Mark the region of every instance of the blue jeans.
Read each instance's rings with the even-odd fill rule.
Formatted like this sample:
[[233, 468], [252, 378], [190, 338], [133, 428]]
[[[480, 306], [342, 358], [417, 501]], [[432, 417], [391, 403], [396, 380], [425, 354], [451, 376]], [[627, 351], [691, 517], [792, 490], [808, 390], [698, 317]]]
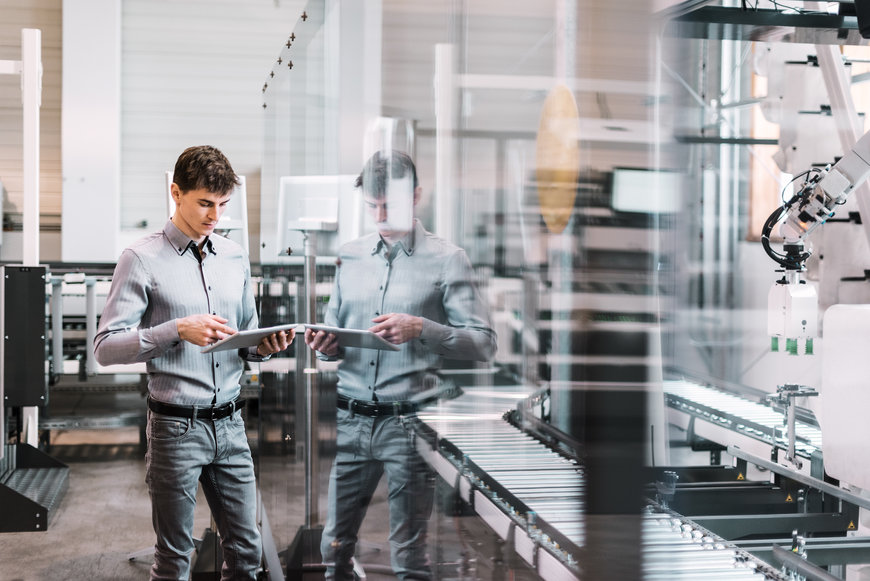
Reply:
[[415, 450], [413, 430], [408, 425], [414, 418], [399, 416], [368, 417], [337, 409], [337, 452], [330, 476], [328, 514], [322, 537], [321, 553], [327, 566], [326, 579], [353, 580], [351, 559], [354, 554], [361, 524], [381, 476], [386, 473], [388, 489], [391, 559], [392, 568], [399, 579], [430, 580], [432, 575], [426, 552], [426, 532], [434, 498], [434, 478], [426, 463]]
[[226, 580], [255, 580], [261, 561], [261, 541], [256, 519], [256, 484], [253, 464], [240, 411], [220, 420], [188, 419], [162, 415], [149, 411], [147, 426], [146, 481], [152, 501], [152, 519], [157, 538], [154, 563], [151, 570], [151, 580], [189, 580], [190, 556], [195, 548], [192, 534], [198, 482], [201, 484], [221, 537], [221, 546], [224, 559], [221, 579]]

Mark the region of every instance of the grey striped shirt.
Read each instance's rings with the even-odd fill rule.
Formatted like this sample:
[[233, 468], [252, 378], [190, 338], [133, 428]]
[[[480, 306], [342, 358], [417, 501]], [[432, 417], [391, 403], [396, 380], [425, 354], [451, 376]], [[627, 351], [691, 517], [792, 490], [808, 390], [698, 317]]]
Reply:
[[211, 313], [228, 319], [227, 325], [238, 330], [256, 328], [258, 323], [248, 257], [238, 244], [218, 235], [208, 237], [204, 259], [200, 262], [192, 241], [169, 220], [162, 231], [144, 237], [123, 251], [117, 263], [106, 305], [102, 313], [95, 341], [95, 356], [101, 365], [146, 362], [149, 395], [154, 399], [168, 403], [203, 406], [228, 402], [236, 398], [240, 391], [239, 380], [244, 367], [244, 359], [259, 361], [254, 348], [223, 351], [201, 354], [202, 347], [180, 340], [175, 320], [190, 315]]
[[377, 233], [362, 237], [340, 248], [335, 284], [325, 317], [325, 324], [356, 329], [369, 329], [373, 324], [372, 319], [380, 314], [405, 313], [423, 318], [422, 336], [401, 345], [399, 352], [344, 347], [338, 371], [339, 393], [354, 399], [385, 401], [404, 400], [432, 386], [426, 377], [441, 368], [443, 358], [486, 361], [494, 355], [497, 345], [487, 308], [474, 283], [474, 272], [464, 250], [426, 231], [419, 223], [415, 222], [414, 230], [405, 243], [395, 243], [389, 251]]

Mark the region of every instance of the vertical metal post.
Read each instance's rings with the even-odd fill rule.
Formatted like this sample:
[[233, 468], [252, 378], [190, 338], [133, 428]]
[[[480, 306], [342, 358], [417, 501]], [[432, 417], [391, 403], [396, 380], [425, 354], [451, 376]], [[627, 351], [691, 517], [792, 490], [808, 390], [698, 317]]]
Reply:
[[59, 375], [63, 374], [63, 320], [63, 300], [62, 296], [63, 280], [61, 277], [51, 277], [51, 297], [50, 308], [52, 336], [52, 353], [53, 369], [55, 374]]
[[94, 353], [94, 345], [97, 328], [97, 320], [96, 297], [95, 284], [97, 280], [93, 277], [85, 277], [86, 295], [86, 372], [88, 376], [92, 376], [96, 374], [96, 363]]
[[[41, 31], [36, 29], [22, 29], [22, 54], [21, 81], [23, 112], [23, 255], [22, 265], [39, 265], [39, 199], [40, 133], [39, 114], [41, 103], [42, 64], [41, 59]], [[24, 406], [21, 413], [23, 441], [33, 447], [38, 447], [38, 406]]]
[[556, 5], [554, 52], [554, 76], [564, 82], [572, 80], [576, 75], [576, 43], [577, 21], [577, 0], [560, 0]]
[[[315, 355], [313, 349], [305, 349], [305, 367], [303, 371], [306, 396], [306, 418], [305, 441], [306, 445], [305, 478], [305, 526], [310, 528], [318, 524], [319, 520], [318, 502], [319, 498], [319, 454], [317, 374]], [[314, 322], [316, 317], [316, 268], [317, 234], [311, 231], [304, 231], [304, 309], [305, 315], [304, 322], [309, 323]]]
[[41, 52], [41, 31], [33, 29], [22, 29], [22, 58], [21, 81], [23, 109], [23, 265], [39, 265], [39, 188], [40, 144], [39, 133], [40, 129], [39, 114], [41, 103], [41, 85], [42, 75]]
[[456, 240], [455, 226], [456, 202], [456, 194], [453, 181], [455, 157], [456, 103], [456, 92], [454, 80], [454, 53], [453, 46], [449, 44], [437, 44], [435, 55], [435, 89], [436, 137], [435, 214], [435, 232], [448, 240]]
[[[296, 340], [295, 375], [297, 388], [294, 394], [294, 400], [295, 410], [307, 410], [307, 395], [301, 387], [305, 385], [304, 380], [309, 349], [305, 342]], [[296, 461], [307, 462], [306, 439], [304, 435], [307, 431], [307, 413], [297, 413], [294, 442], [294, 449]], [[300, 322], [306, 322], [307, 303], [305, 299], [306, 294], [303, 272], [303, 278], [288, 282], [288, 293], [292, 284], [295, 295], [295, 301], [294, 308], [296, 320]]]
[[522, 283], [522, 318], [520, 347], [521, 351], [521, 376], [530, 385], [537, 385], [539, 378], [539, 364], [542, 358], [539, 342], [534, 340], [534, 348], [532, 348], [532, 336], [536, 333], [537, 325], [540, 276], [539, 271], [532, 273], [527, 272], [523, 274]]

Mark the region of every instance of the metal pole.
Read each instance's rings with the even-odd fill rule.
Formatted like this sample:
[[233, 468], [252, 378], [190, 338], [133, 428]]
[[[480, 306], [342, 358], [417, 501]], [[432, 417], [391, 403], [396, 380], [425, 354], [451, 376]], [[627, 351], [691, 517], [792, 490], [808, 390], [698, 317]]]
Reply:
[[795, 423], [796, 417], [796, 403], [793, 398], [787, 398], [787, 433], [788, 441], [787, 458], [796, 464], [799, 469], [801, 467], [801, 463], [796, 457], [796, 444], [795, 440], [796, 436], [796, 427]]
[[51, 281], [52, 291], [50, 306], [51, 316], [52, 340], [52, 357], [54, 373], [58, 375], [62, 375], [64, 371], [63, 367], [64, 363], [63, 358], [63, 301], [62, 297], [63, 279], [60, 277], [52, 277]]
[[[304, 374], [306, 394], [306, 421], [305, 440], [306, 446], [305, 481], [306, 496], [305, 501], [305, 527], [311, 528], [319, 523], [318, 501], [319, 497], [319, 459], [318, 408], [316, 365], [315, 355], [313, 349], [306, 349]], [[309, 323], [314, 322], [316, 317], [316, 261], [317, 243], [316, 232], [304, 231], [304, 295], [305, 315], [304, 322]]]
[[[295, 374], [297, 388], [294, 394], [294, 405], [296, 410], [305, 410], [307, 406], [307, 398], [304, 387], [304, 381], [307, 357], [308, 347], [303, 341], [296, 341]], [[296, 462], [306, 462], [307, 454], [306, 449], [307, 441], [305, 437], [307, 430], [307, 413], [297, 413], [297, 419], [293, 441]], [[292, 283], [296, 299], [294, 306], [296, 321], [306, 322], [307, 303], [305, 299], [306, 294], [303, 271], [303, 279], [297, 278], [288, 283], [288, 292]]]
[[93, 277], [85, 277], [86, 293], [86, 372], [88, 376], [92, 376], [96, 374], [96, 363], [94, 353], [94, 345], [97, 328], [97, 320], [96, 297], [95, 284], [97, 280]]
[[576, 64], [577, 8], [577, 0], [562, 0], [556, 3], [556, 19], [554, 49], [554, 76], [560, 81], [570, 83], [576, 76]]
[[449, 44], [438, 44], [435, 48], [435, 109], [436, 149], [435, 162], [436, 166], [435, 185], [435, 233], [449, 240], [456, 240], [455, 224], [456, 196], [453, 182], [456, 145], [455, 132], [456, 126], [455, 119], [457, 103], [456, 90], [454, 78], [454, 55], [453, 46]]
[[[36, 29], [22, 29], [22, 50], [21, 83], [23, 110], [23, 265], [36, 266], [39, 262], [39, 195], [40, 137], [39, 114], [41, 103], [42, 64], [41, 59], [41, 31]], [[21, 409], [23, 441], [34, 447], [38, 447], [38, 406], [25, 406]]]
[[34, 29], [22, 29], [22, 58], [21, 81], [23, 111], [23, 265], [39, 265], [39, 207], [40, 125], [39, 113], [41, 102], [41, 79], [42, 75], [41, 52], [41, 31]]

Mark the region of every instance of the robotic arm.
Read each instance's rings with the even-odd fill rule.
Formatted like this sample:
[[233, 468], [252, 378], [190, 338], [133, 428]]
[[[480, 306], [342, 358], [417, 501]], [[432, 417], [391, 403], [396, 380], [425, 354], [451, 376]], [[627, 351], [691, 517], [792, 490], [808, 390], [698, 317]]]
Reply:
[[[836, 206], [844, 204], [853, 189], [870, 177], [870, 131], [854, 145], [850, 151], [833, 166], [823, 170], [813, 169], [803, 174], [807, 176], [806, 180], [799, 191], [772, 214], [765, 224], [761, 242], [769, 256], [788, 270], [803, 270], [803, 264], [811, 254], [802, 250], [802, 241], [818, 226], [824, 223], [834, 214]], [[781, 221], [780, 232], [784, 239], [785, 256], [778, 254], [770, 248], [769, 235], [775, 225]]]
[[[817, 333], [818, 307], [815, 289], [804, 281], [805, 263], [812, 253], [805, 251], [803, 242], [815, 228], [823, 224], [834, 215], [837, 206], [844, 204], [852, 190], [870, 177], [870, 132], [868, 132], [833, 166], [821, 170], [813, 169], [801, 175], [807, 177], [797, 193], [769, 216], [762, 231], [762, 244], [767, 254], [784, 269], [784, 276], [775, 283], [768, 296], [768, 331], [772, 338], [771, 349], [780, 351], [780, 342], [784, 338], [786, 351], [796, 355], [800, 351], [811, 354], [813, 349], [812, 340]], [[771, 248], [769, 237], [776, 224], [784, 240], [782, 254]]]

